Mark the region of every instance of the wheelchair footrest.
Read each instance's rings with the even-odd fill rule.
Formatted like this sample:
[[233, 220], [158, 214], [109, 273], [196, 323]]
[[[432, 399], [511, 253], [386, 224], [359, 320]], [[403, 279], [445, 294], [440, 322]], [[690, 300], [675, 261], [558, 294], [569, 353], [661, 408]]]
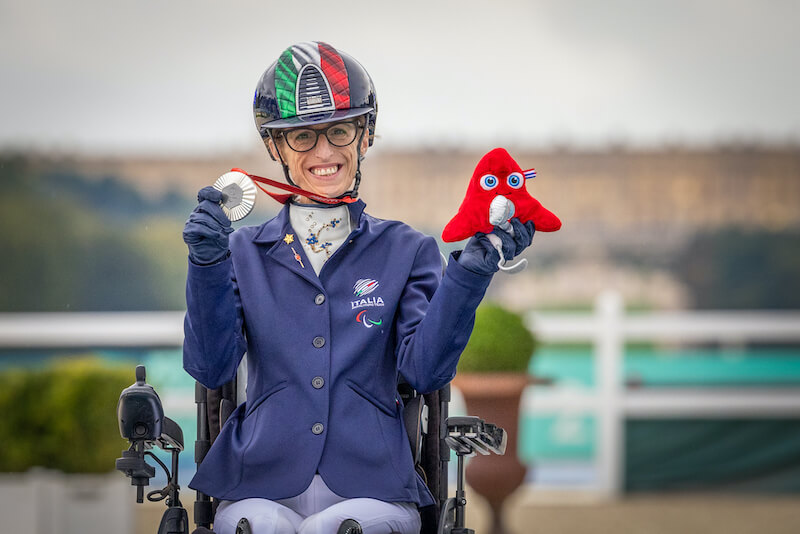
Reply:
[[447, 426], [447, 435], [445, 440], [449, 447], [459, 455], [471, 456], [477, 452], [484, 455], [492, 453], [503, 455], [506, 449], [507, 441], [507, 435], [505, 430], [474, 416], [460, 416], [456, 417], [449, 417], [446, 422]]

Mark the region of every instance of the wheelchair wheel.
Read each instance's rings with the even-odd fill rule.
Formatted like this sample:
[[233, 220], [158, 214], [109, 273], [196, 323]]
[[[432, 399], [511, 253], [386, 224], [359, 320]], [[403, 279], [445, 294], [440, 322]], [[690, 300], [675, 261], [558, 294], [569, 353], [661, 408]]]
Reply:
[[455, 498], [449, 498], [444, 504], [441, 511], [440, 519], [437, 534], [451, 534], [455, 526], [455, 506], [456, 502]]
[[362, 529], [359, 523], [352, 519], [348, 519], [343, 521], [338, 529], [337, 534], [362, 534]]
[[252, 534], [252, 531], [249, 522], [246, 518], [243, 518], [238, 522], [235, 534]]

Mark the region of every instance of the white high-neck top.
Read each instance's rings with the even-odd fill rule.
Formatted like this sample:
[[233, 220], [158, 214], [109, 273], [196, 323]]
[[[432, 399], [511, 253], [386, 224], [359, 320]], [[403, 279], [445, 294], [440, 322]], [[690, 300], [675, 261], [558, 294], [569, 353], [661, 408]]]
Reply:
[[351, 229], [350, 214], [346, 205], [340, 205], [331, 207], [314, 205], [296, 204], [292, 203], [289, 207], [289, 215], [291, 226], [295, 231], [316, 274], [318, 275], [323, 265], [345, 240], [350, 233]]

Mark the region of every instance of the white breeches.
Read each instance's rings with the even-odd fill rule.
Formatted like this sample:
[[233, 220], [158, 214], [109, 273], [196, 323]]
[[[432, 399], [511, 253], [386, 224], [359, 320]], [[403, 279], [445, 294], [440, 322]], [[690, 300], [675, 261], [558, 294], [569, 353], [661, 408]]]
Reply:
[[320, 476], [316, 475], [308, 488], [298, 496], [275, 501], [257, 498], [251, 498], [238, 501], [222, 501], [217, 510], [214, 523], [214, 532], [218, 534], [234, 534], [240, 518], [247, 517], [254, 534], [334, 534], [345, 519], [355, 519], [362, 527], [364, 534], [418, 534], [421, 527], [420, 516], [414, 503], [385, 502], [376, 499], [362, 498], [347, 499], [339, 496], [329, 489]]

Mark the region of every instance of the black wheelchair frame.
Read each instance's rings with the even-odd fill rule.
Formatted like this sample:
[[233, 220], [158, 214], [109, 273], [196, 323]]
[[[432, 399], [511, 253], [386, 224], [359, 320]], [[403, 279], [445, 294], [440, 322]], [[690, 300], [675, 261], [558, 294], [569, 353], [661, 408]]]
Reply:
[[[407, 384], [401, 382], [397, 387], [404, 404], [404, 420], [416, 468], [436, 500], [436, 505], [420, 508], [422, 524], [420, 534], [475, 534], [465, 524], [464, 457], [480, 454], [505, 454], [506, 434], [503, 429], [475, 417], [449, 417], [450, 384], [433, 393], [420, 395]], [[137, 502], [143, 502], [143, 488], [155, 474], [155, 468], [145, 462], [145, 456], [151, 456], [167, 473], [168, 483], [164, 489], [149, 492], [147, 498], [151, 501], [165, 500], [167, 506], [157, 534], [189, 534], [188, 516], [179, 499], [178, 471], [178, 455], [184, 448], [182, 431], [178, 425], [164, 415], [160, 400], [152, 387], [146, 384], [144, 365], [136, 368], [136, 383], [122, 391], [117, 409], [121, 435], [132, 444], [116, 462], [116, 467], [132, 480], [132, 485], [137, 486]], [[209, 390], [197, 382], [195, 388], [195, 401], [197, 409], [197, 437], [195, 443], [195, 461], [198, 465], [202, 462], [225, 421], [237, 406], [237, 378], [220, 388]], [[194, 509], [195, 534], [210, 534], [217, 503], [209, 496], [197, 491]], [[458, 462], [456, 496], [448, 497], [448, 474], [451, 449], [455, 452]], [[157, 446], [172, 453], [172, 471], [147, 449]]]

